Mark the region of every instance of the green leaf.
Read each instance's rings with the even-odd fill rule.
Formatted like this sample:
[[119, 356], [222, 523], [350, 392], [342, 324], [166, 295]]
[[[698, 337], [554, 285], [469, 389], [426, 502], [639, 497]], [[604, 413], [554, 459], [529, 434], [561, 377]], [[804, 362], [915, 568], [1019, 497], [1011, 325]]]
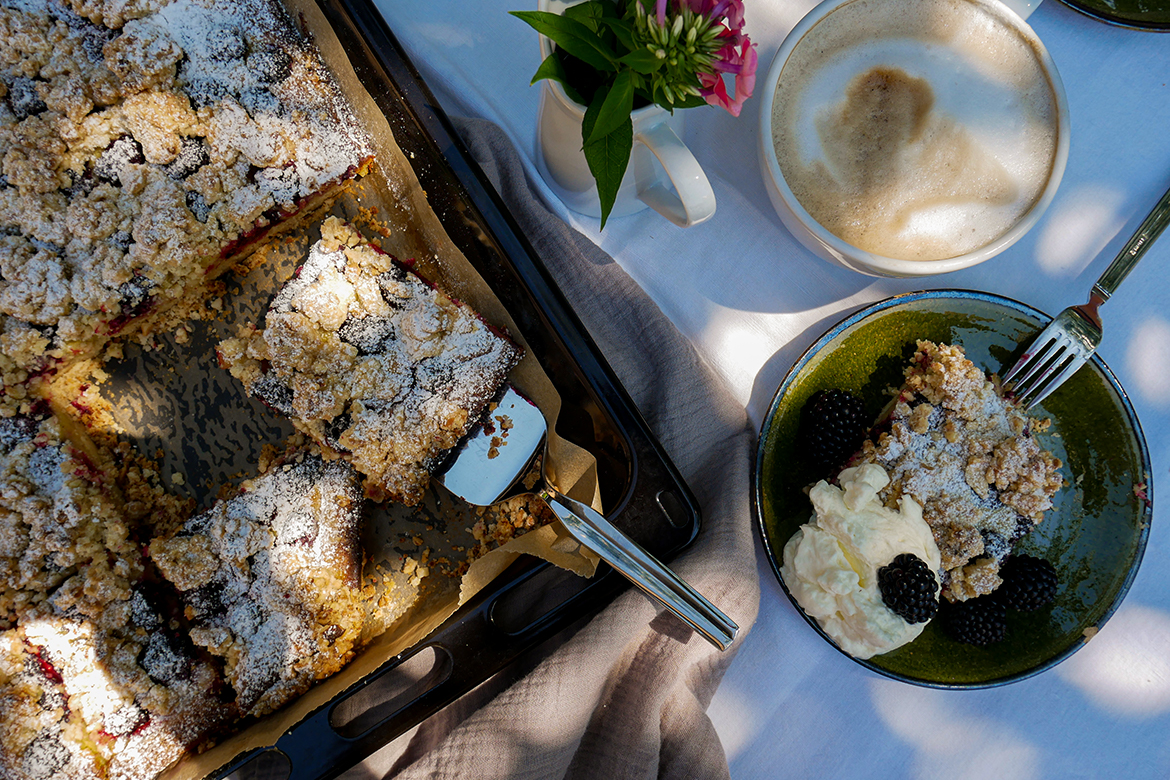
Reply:
[[514, 11], [509, 13], [526, 22], [538, 32], [546, 36], [566, 52], [599, 70], [612, 72], [617, 70], [615, 53], [596, 33], [580, 22], [556, 13], [536, 11]]
[[634, 27], [631, 23], [620, 18], [609, 16], [600, 19], [609, 29], [614, 35], [620, 44], [622, 49], [628, 51], [635, 49], [637, 45], [634, 38]]
[[584, 99], [569, 82], [562, 61], [558, 55], [554, 52], [543, 61], [533, 77], [530, 83], [534, 84], [543, 79], [549, 79], [559, 82], [563, 87], [568, 97], [577, 103], [584, 104]]
[[[633, 106], [633, 89], [630, 71], [624, 70], [619, 72], [600, 105], [594, 123], [589, 132], [582, 134], [586, 145], [614, 131], [629, 119]], [[595, 96], [591, 106], [598, 103], [598, 96]]]
[[564, 16], [579, 22], [587, 27], [594, 33], [598, 33], [602, 26], [601, 19], [605, 14], [606, 9], [601, 0], [589, 0], [586, 2], [566, 8], [563, 12]]
[[656, 55], [645, 48], [641, 47], [630, 52], [620, 58], [618, 62], [641, 74], [652, 74], [664, 65], [666, 59], [659, 59]]
[[[601, 229], [603, 229], [615, 202], [633, 148], [633, 128], [632, 121], [627, 113], [621, 125], [612, 132], [584, 144], [583, 150], [590, 170], [597, 184], [601, 207]], [[591, 137], [606, 97], [606, 90], [602, 89], [587, 109], [584, 118], [582, 127], [583, 139]]]

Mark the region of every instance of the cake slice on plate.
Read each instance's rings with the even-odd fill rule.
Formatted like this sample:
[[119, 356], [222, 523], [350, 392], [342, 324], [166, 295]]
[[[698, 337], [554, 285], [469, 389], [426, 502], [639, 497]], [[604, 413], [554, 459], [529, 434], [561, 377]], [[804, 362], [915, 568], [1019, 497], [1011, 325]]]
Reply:
[[1060, 460], [1041, 447], [1033, 434], [1049, 426], [1049, 421], [1027, 417], [999, 385], [966, 357], [962, 347], [919, 341], [912, 363], [905, 371], [905, 382], [883, 418], [850, 464], [877, 463], [889, 473], [890, 483], [881, 493], [885, 505], [893, 507], [901, 495], [911, 495], [921, 507], [942, 554], [942, 594], [951, 601], [961, 601], [988, 593], [1000, 586], [999, 565], [1010, 553], [1014, 544], [1041, 522], [1063, 480]]

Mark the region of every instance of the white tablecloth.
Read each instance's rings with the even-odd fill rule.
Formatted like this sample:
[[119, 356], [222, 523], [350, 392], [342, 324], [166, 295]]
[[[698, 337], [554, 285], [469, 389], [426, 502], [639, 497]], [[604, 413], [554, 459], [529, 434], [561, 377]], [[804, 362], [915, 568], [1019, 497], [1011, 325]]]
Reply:
[[[597, 221], [565, 210], [539, 179], [533, 161], [538, 89], [528, 83], [539, 62], [535, 32], [506, 12], [529, 7], [515, 0], [378, 0], [379, 8], [448, 113], [487, 118], [501, 125], [527, 160], [534, 184], [563, 218], [602, 247], [635, 279], [713, 366], [758, 426], [781, 379], [803, 350], [846, 313], [893, 294], [920, 289], [967, 288], [1007, 295], [1051, 313], [1085, 299], [1093, 280], [1170, 183], [1170, 35], [1126, 30], [1096, 22], [1052, 0], [1043, 3], [1029, 20], [1049, 49], [1065, 84], [1073, 123], [1068, 165], [1058, 196], [1036, 229], [1001, 256], [968, 271], [915, 281], [869, 279], [811, 256], [786, 232], [770, 205], [757, 164], [757, 100], [750, 100], [738, 120], [713, 107], [687, 111], [685, 137], [713, 184], [719, 208], [705, 224], [681, 230], [652, 212], [612, 220], [600, 234]], [[788, 601], [760, 553], [762, 597], [758, 619], [709, 709], [728, 755], [733, 778], [996, 778], [1000, 780], [1170, 776], [1170, 541], [1165, 508], [1158, 503], [1143, 566], [1123, 605], [1092, 643], [1050, 672], [994, 690], [947, 692], [904, 685], [873, 674], [836, 652], [807, 626]], [[1099, 352], [1126, 388], [1142, 422], [1153, 459], [1155, 491], [1170, 466], [1170, 246], [1170, 236], [1154, 247], [1102, 311], [1106, 334]], [[812, 4], [809, 0], [746, 0], [747, 30], [759, 48], [761, 81], [782, 39]]]

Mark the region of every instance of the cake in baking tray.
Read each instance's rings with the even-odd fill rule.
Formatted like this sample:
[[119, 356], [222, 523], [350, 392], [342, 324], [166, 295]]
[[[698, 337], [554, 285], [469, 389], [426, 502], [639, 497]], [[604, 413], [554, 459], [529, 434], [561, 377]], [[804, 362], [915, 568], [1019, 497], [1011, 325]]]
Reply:
[[[26, 648], [35, 654], [37, 668], [59, 684], [68, 701], [64, 713], [69, 733], [93, 759], [100, 778], [153, 778], [240, 716], [218, 669], [172, 624], [165, 592], [141, 582], [135, 584], [129, 597], [112, 603], [108, 612], [92, 619], [48, 609], [20, 624]], [[6, 755], [1, 761], [20, 761], [25, 772], [9, 776], [39, 778], [68, 777], [55, 762], [67, 754], [57, 747], [48, 755]], [[9, 726], [9, 714], [0, 712], [0, 718]]]
[[160, 573], [180, 591], [191, 640], [224, 661], [225, 675], [235, 693], [234, 702], [244, 715], [265, 715], [306, 690], [312, 683], [341, 669], [360, 644], [369, 596], [363, 587], [360, 535], [362, 494], [358, 476], [349, 463], [299, 453], [291, 462], [278, 462], [262, 474], [242, 484], [239, 494], [190, 519], [174, 537], [151, 541], [150, 556]]
[[[216, 277], [287, 230], [310, 231], [348, 182], [372, 170], [373, 144], [309, 39], [275, 0], [0, 0], [0, 778], [18, 780], [113, 778], [146, 780], [295, 698], [337, 670], [417, 603], [430, 566], [426, 552], [381, 551], [386, 560], [366, 562], [360, 535], [369, 496], [417, 502], [437, 461], [472, 425], [521, 356], [521, 348], [482, 318], [332, 217], [321, 228], [322, 239], [272, 302], [264, 323], [220, 344], [218, 355], [250, 392], [289, 417], [304, 434], [274, 458], [270, 442], [255, 440], [259, 472], [198, 515], [163, 487], [160, 470], [118, 429], [99, 388], [122, 345], [182, 325], [222, 290]], [[490, 523], [495, 544], [531, 529], [538, 520], [518, 504]]]
[[26, 642], [23, 631], [16, 628], [0, 631], [0, 777], [45, 780], [59, 777], [80, 780], [99, 780], [105, 776], [92, 742], [80, 718], [71, 717], [67, 693], [59, 673], [38, 656]]
[[85, 614], [99, 614], [110, 602], [127, 597], [130, 583], [141, 574], [140, 557], [123, 514], [109, 453], [99, 449], [71, 419], [54, 413], [47, 401], [38, 401], [28, 405], [22, 414], [0, 418], [0, 559], [0, 628], [13, 626], [21, 613], [51, 598]]
[[321, 227], [321, 240], [311, 248], [307, 259], [273, 299], [261, 329], [246, 329], [239, 337], [223, 341], [218, 348], [220, 363], [271, 408], [290, 417], [295, 425], [331, 453], [345, 457], [365, 476], [368, 495], [414, 504], [422, 498], [431, 470], [474, 424], [523, 354], [521, 348], [465, 305], [432, 286], [388, 254], [365, 241], [355, 228], [331, 216]]
[[1001, 583], [999, 566], [1018, 541], [1042, 521], [1063, 481], [1060, 460], [1041, 447], [1034, 434], [1048, 427], [1049, 421], [1028, 417], [997, 383], [966, 357], [960, 346], [919, 341], [903, 384], [884, 417], [850, 464], [878, 463], [890, 474], [890, 484], [880, 493], [887, 506], [895, 507], [901, 495], [911, 495], [919, 505], [940, 549], [942, 562], [942, 595], [952, 601], [961, 601], [994, 591]]
[[366, 171], [373, 157], [368, 138], [316, 53], [277, 3], [267, 0], [178, 0], [138, 3], [104, 0], [5, 0], [0, 7], [0, 367], [6, 390], [79, 358], [97, 355], [111, 337], [147, 331], [170, 313], [201, 304], [208, 281], [248, 252], [258, 238], [328, 200], [343, 182]]

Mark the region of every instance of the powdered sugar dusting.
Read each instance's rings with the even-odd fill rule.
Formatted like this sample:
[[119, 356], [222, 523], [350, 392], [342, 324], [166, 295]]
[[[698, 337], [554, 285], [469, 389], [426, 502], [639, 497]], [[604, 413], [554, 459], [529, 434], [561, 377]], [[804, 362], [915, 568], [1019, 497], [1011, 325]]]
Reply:
[[1058, 471], [1061, 462], [1040, 447], [1032, 433], [1048, 423], [1027, 418], [958, 347], [920, 341], [905, 383], [879, 437], [864, 443], [860, 460], [881, 464], [892, 480], [882, 495], [889, 506], [901, 495], [911, 495], [921, 506], [942, 554], [944, 595], [951, 600], [963, 600], [993, 591], [999, 584], [998, 565], [1010, 552], [1014, 543], [1042, 520], [1063, 480]]
[[[41, 329], [0, 356], [0, 369], [37, 369], [47, 361], [94, 355], [109, 337], [154, 311], [150, 304], [197, 295], [222, 259], [258, 231], [283, 221], [340, 182], [361, 172], [373, 155], [371, 141], [313, 48], [279, 5], [268, 0], [160, 0], [141, 3], [89, 0], [73, 9], [56, 1], [0, 4], [0, 26], [9, 33], [0, 43], [0, 79], [8, 88], [0, 103], [0, 137], [4, 137], [5, 169], [0, 181], [0, 256], [0, 333], [34, 325]], [[126, 295], [126, 284], [137, 277], [145, 281]]]
[[308, 455], [295, 462], [281, 465], [245, 483], [238, 495], [191, 519], [173, 539], [153, 542], [150, 553], [162, 573], [184, 592], [195, 643], [226, 659], [226, 674], [236, 693], [236, 702], [243, 713], [260, 714], [271, 711], [347, 661], [361, 629], [359, 534], [361, 494], [356, 473], [343, 461], [328, 462]]
[[331, 217], [322, 228], [322, 240], [313, 246], [297, 273], [274, 298], [266, 315], [265, 329], [249, 340], [233, 339], [220, 345], [221, 360], [256, 394], [278, 410], [289, 413], [297, 425], [324, 446], [347, 457], [367, 478], [373, 494], [413, 504], [420, 500], [432, 468], [475, 422], [523, 353], [513, 342], [494, 331], [474, 313], [364, 241], [355, 229]]

